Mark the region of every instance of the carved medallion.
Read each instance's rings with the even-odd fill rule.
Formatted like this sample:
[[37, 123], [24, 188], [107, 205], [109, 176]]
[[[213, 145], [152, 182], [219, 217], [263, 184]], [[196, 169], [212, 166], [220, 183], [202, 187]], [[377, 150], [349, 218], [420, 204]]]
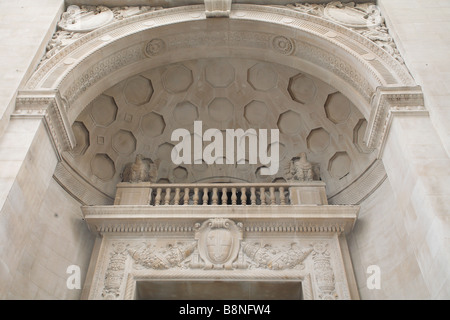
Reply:
[[166, 46], [165, 42], [161, 39], [156, 39], [158, 38], [154, 39], [153, 39], [148, 42], [145, 48], [145, 54], [150, 57], [153, 56], [155, 56], [161, 54], [165, 51], [166, 47]]
[[197, 223], [197, 230], [195, 235], [195, 239], [198, 240], [198, 249], [200, 256], [205, 263], [205, 269], [219, 268], [232, 269], [232, 263], [236, 259], [239, 252], [240, 242], [242, 239], [242, 223], [237, 224], [229, 219], [211, 219], [204, 222], [201, 226]]
[[380, 12], [377, 6], [369, 4], [362, 4], [356, 5], [353, 3], [348, 4], [344, 4], [339, 1], [335, 1], [330, 3], [325, 7], [324, 12], [325, 17], [329, 19], [347, 27], [356, 28], [366, 28], [374, 27], [379, 25], [384, 21], [381, 17]]
[[272, 40], [272, 48], [280, 53], [287, 55], [289, 55], [293, 53], [295, 47], [293, 41], [283, 36], [275, 36]]

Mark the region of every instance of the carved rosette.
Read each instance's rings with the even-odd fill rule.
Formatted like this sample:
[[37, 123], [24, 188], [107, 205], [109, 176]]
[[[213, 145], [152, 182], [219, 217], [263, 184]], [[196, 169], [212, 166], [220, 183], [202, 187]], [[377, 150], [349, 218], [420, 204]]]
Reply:
[[205, 221], [202, 225], [198, 224], [196, 225], [197, 229], [195, 235], [195, 239], [198, 240], [198, 250], [200, 258], [204, 261], [204, 269], [223, 269], [221, 268], [232, 269], [232, 265], [238, 255], [241, 241], [243, 237], [243, 227], [242, 223], [236, 223], [228, 219], [217, 218]]
[[120, 287], [124, 276], [125, 264], [127, 257], [127, 250], [128, 244], [120, 242], [112, 244], [112, 251], [110, 254], [110, 258], [108, 266], [105, 274], [104, 287], [102, 294], [102, 297], [108, 300], [113, 300], [118, 298], [120, 294]]
[[278, 52], [285, 55], [289, 55], [293, 53], [295, 48], [294, 42], [290, 39], [284, 36], [276, 36], [272, 39], [271, 43], [273, 49]]
[[150, 57], [154, 56], [159, 55], [165, 52], [166, 48], [166, 46], [165, 42], [161, 39], [156, 38], [151, 40], [150, 40], [145, 47], [145, 52], [146, 56]]
[[333, 269], [331, 263], [330, 258], [330, 254], [327, 247], [327, 243], [320, 242], [313, 245], [313, 251], [312, 256], [314, 268], [315, 277], [317, 286], [320, 292], [318, 297], [323, 300], [334, 300], [338, 297], [335, 291], [335, 277]]

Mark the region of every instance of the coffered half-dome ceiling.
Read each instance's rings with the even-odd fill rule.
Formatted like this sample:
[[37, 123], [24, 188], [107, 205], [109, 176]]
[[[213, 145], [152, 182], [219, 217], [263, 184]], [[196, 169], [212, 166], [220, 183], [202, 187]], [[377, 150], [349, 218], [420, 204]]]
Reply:
[[[189, 183], [204, 181], [224, 182], [237, 181], [258, 182], [283, 181], [290, 160], [301, 152], [306, 152], [308, 160], [319, 165], [321, 179], [326, 182], [328, 198], [332, 198], [351, 186], [377, 163], [376, 154], [366, 147], [363, 140], [367, 122], [356, 106], [340, 92], [312, 75], [283, 65], [248, 59], [230, 58], [211, 58], [166, 65], [142, 72], [116, 84], [96, 97], [77, 118], [72, 127], [77, 143], [74, 149], [63, 154], [64, 162], [85, 181], [109, 197], [114, 197], [116, 184], [121, 181], [121, 172], [126, 164], [134, 161], [137, 153], [159, 164], [157, 182]], [[258, 174], [263, 164], [248, 164], [248, 156], [245, 164], [187, 164], [175, 165], [171, 159], [172, 148], [179, 141], [171, 141], [171, 134], [175, 129], [184, 128], [194, 134], [193, 122], [197, 120], [202, 121], [203, 129], [216, 128], [225, 133], [225, 129], [279, 129], [280, 135], [279, 151], [280, 163], [278, 172], [271, 177]], [[270, 153], [271, 143], [270, 135], [267, 147]], [[204, 142], [203, 147], [210, 143]]]

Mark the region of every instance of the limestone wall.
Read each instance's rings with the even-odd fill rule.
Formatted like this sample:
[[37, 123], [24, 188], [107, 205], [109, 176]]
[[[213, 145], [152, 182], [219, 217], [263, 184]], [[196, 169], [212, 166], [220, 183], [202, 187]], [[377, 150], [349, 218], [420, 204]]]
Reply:
[[8, 123], [11, 112], [14, 110], [15, 98], [20, 85], [24, 83], [34, 71], [45, 51], [45, 48], [55, 29], [56, 24], [63, 9], [64, 0], [24, 0], [20, 1], [0, 1], [0, 74], [3, 74], [0, 78], [0, 135], [3, 133]]
[[387, 21], [387, 24], [406, 63], [417, 84], [421, 85], [425, 96], [426, 107], [430, 111], [430, 115], [434, 125], [446, 150], [447, 154], [450, 154], [450, 127], [448, 123], [450, 119], [450, 110], [449, 106], [450, 96], [450, 68], [449, 59], [450, 43], [448, 36], [450, 29], [450, 2], [443, 0], [437, 1], [415, 0], [379, 0], [378, 3]]
[[[80, 266], [82, 277], [86, 273], [94, 240], [81, 217], [80, 204], [68, 195], [55, 181], [52, 176], [57, 160], [44, 125], [37, 120], [12, 120], [7, 131], [0, 141], [2, 154], [9, 154], [13, 159], [9, 161], [11, 174], [15, 177], [9, 188], [2, 184], [3, 205], [0, 214], [0, 283], [0, 299], [79, 299], [82, 290], [68, 290], [66, 284], [68, 276], [66, 272], [68, 266], [74, 264]], [[5, 145], [5, 139], [11, 143], [20, 141], [21, 148], [27, 151]], [[6, 162], [2, 160], [1, 174], [8, 170]], [[28, 135], [23, 133], [24, 128], [29, 131]], [[18, 167], [17, 172], [11, 168]], [[23, 161], [18, 160], [23, 155]]]
[[[430, 293], [426, 285], [414, 252], [414, 246], [410, 241], [407, 229], [405, 225], [405, 217], [402, 210], [398, 208], [390, 182], [386, 180], [378, 190], [361, 205], [360, 214], [348, 242], [355, 274], [361, 299], [365, 300], [380, 299], [426, 299], [430, 297]], [[379, 266], [381, 273], [381, 286], [380, 290], [367, 288], [367, 279], [373, 274], [367, 272], [367, 268], [372, 265]]]
[[[415, 79], [424, 89], [426, 106], [430, 111], [433, 127], [426, 120], [396, 119], [392, 126], [383, 159], [389, 179], [370, 197], [363, 202], [358, 221], [348, 242], [362, 299], [401, 299], [450, 298], [448, 240], [450, 236], [449, 206], [450, 130], [447, 124], [450, 119], [450, 86], [446, 81], [449, 77], [448, 53], [450, 46], [447, 35], [450, 28], [450, 5], [449, 1], [401, 0], [378, 0], [407, 65]], [[81, 218], [80, 204], [68, 195], [52, 178], [57, 159], [42, 120], [9, 120], [17, 90], [35, 68], [52, 33], [63, 4], [63, 0], [19, 1], [0, 3], [0, 52], [2, 77], [0, 81], [0, 281], [0, 299], [78, 299], [82, 290], [67, 290], [66, 283], [68, 265], [80, 265], [83, 276], [86, 272], [94, 240]], [[366, 286], [368, 265], [379, 265], [381, 272], [381, 290], [369, 290]]]
[[23, 83], [35, 69], [45, 51], [45, 47], [54, 31], [56, 23], [65, 2], [61, 0], [46, 0], [42, 1], [25, 0], [0, 2], [0, 57], [2, 62], [0, 68], [2, 76], [0, 80], [0, 255], [0, 299], [78, 299], [82, 290], [68, 290], [66, 286], [66, 270], [68, 265], [75, 264], [80, 265], [82, 274], [86, 272], [88, 260], [90, 256], [93, 239], [81, 219], [80, 205], [66, 194], [52, 178], [57, 159], [44, 125], [41, 119], [10, 119], [10, 114], [14, 108], [15, 96]]

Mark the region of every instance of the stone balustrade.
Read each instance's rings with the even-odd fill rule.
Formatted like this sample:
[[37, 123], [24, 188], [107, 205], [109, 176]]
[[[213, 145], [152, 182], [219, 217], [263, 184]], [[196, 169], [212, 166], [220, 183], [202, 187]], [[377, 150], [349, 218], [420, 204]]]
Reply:
[[208, 205], [215, 206], [268, 206], [313, 204], [320, 205], [327, 205], [327, 200], [325, 190], [325, 184], [320, 181], [314, 181], [310, 182], [284, 183], [205, 183], [183, 184], [179, 183], [163, 184], [156, 184], [147, 182], [135, 183], [130, 183], [124, 182], [117, 185], [115, 205], [139, 205], [162, 206], [195, 206], [200, 205], [204, 206]]

